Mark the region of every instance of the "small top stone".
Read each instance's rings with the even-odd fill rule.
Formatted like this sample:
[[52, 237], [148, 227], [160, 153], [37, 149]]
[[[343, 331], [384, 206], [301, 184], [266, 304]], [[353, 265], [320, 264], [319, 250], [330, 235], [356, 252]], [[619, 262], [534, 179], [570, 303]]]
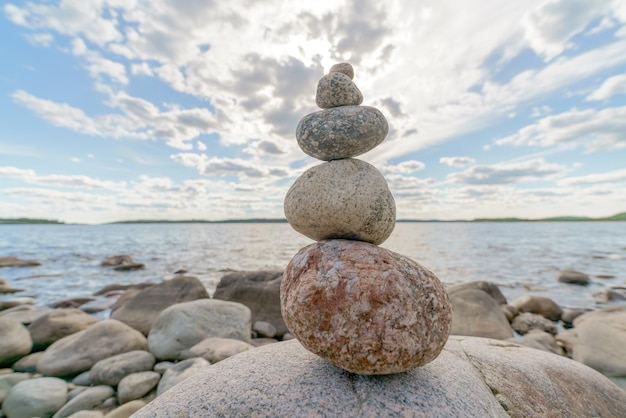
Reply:
[[342, 73], [346, 75], [351, 79], [355, 78], [354, 77], [354, 71], [352, 65], [348, 63], [339, 63], [334, 65], [333, 65], [329, 71], [329, 74], [335, 72]]
[[363, 101], [363, 97], [361, 92], [349, 76], [339, 72], [331, 72], [323, 77], [318, 83], [316, 97], [316, 103], [319, 108], [326, 109], [341, 106], [351, 106], [360, 105]]

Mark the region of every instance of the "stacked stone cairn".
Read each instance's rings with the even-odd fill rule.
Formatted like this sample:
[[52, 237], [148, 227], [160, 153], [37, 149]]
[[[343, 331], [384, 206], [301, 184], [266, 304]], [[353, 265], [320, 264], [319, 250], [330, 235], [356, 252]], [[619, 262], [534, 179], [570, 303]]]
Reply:
[[323, 110], [306, 115], [298, 124], [296, 134], [299, 146], [307, 154], [324, 162], [305, 171], [294, 183], [285, 197], [284, 208], [287, 220], [295, 230], [317, 242], [301, 249], [288, 264], [281, 283], [281, 309], [286, 325], [305, 348], [349, 372], [367, 375], [400, 373], [425, 364], [435, 359], [444, 347], [451, 328], [451, 308], [446, 290], [434, 274], [413, 260], [380, 247], [393, 231], [396, 218], [395, 201], [382, 174], [373, 166], [354, 157], [371, 150], [383, 141], [388, 132], [388, 124], [382, 113], [373, 107], [361, 106], [363, 96], [353, 81], [354, 72], [350, 63], [335, 64], [318, 83], [316, 103]]

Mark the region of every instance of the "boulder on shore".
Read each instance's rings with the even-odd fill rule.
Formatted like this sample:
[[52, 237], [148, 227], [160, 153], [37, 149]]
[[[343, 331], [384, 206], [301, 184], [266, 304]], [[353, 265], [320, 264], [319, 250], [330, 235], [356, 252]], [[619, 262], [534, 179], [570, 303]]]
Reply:
[[24, 260], [16, 257], [8, 256], [6, 257], [0, 257], [0, 267], [25, 267], [38, 266], [42, 264], [39, 260]]
[[549, 320], [556, 321], [560, 320], [562, 315], [563, 311], [559, 305], [551, 299], [546, 297], [533, 295], [523, 295], [510, 302], [510, 305], [514, 306], [521, 313], [527, 312], [541, 315]]
[[99, 322], [84, 330], [61, 339], [52, 344], [42, 355], [37, 364], [37, 371], [47, 376], [71, 376], [90, 369], [99, 361], [121, 353], [136, 350], [147, 350], [147, 339], [139, 332], [116, 320], [110, 319]]
[[56, 309], [48, 312], [34, 320], [28, 327], [31, 336], [33, 341], [33, 350], [39, 350], [44, 349], [53, 343], [67, 336], [83, 330], [96, 323], [97, 319], [79, 309], [72, 308], [70, 309]]
[[448, 291], [452, 308], [452, 324], [451, 335], [463, 335], [502, 339], [513, 337], [513, 330], [502, 309], [498, 300], [493, 298], [490, 294], [482, 290], [480, 286], [476, 287], [464, 285], [452, 286]]
[[181, 276], [146, 288], [142, 290], [133, 289], [130, 292], [134, 295], [126, 299], [123, 295], [120, 299], [124, 298], [124, 301], [120, 305], [116, 304], [111, 314], [111, 318], [122, 322], [139, 331], [144, 335], [148, 335], [152, 326], [162, 311], [168, 307], [178, 303], [191, 301], [199, 299], [210, 298], [204, 286], [197, 278], [190, 276]]
[[576, 337], [573, 342], [572, 353], [572, 358], [595, 369], [608, 376], [617, 377], [626, 377], [626, 306], [614, 306], [583, 314], [574, 320], [574, 328]]
[[148, 344], [150, 352], [158, 359], [165, 360], [179, 360], [187, 358], [189, 349], [206, 338], [211, 337], [232, 338], [247, 342], [251, 339], [251, 314], [249, 308], [239, 303], [212, 299], [200, 299], [170, 306], [161, 313], [155, 322], [148, 336]]
[[67, 383], [59, 378], [43, 377], [33, 379], [25, 380], [16, 384], [11, 390], [2, 404], [2, 408], [5, 414], [10, 418], [49, 417], [59, 410], [65, 403], [67, 399]]
[[102, 261], [101, 265], [107, 267], [113, 267], [113, 269], [119, 271], [123, 271], [141, 269], [146, 266], [142, 263], [138, 263], [133, 260], [131, 256], [125, 255], [118, 255], [109, 257]]
[[385, 417], [406, 416], [458, 416], [523, 417], [546, 416], [546, 411], [557, 411], [564, 416], [626, 417], [626, 393], [605, 377], [592, 369], [568, 359], [517, 345], [489, 339], [451, 336], [440, 357], [425, 366], [400, 374], [377, 376], [366, 376], [351, 374], [308, 352], [295, 340], [283, 342], [245, 352], [216, 364], [172, 388], [136, 413], [135, 418], [174, 416], [367, 416]]
[[0, 317], [0, 366], [8, 365], [22, 357], [30, 353], [32, 345], [32, 339], [27, 329], [18, 321], [12, 318], [8, 318]]
[[591, 282], [589, 277], [587, 274], [574, 270], [569, 269], [565, 269], [560, 271], [557, 278], [559, 282], [570, 284], [580, 285], [585, 286], [589, 285]]
[[251, 310], [252, 322], [263, 321], [270, 323], [276, 328], [276, 336], [280, 337], [288, 332], [281, 313], [280, 300], [280, 286], [283, 274], [283, 271], [246, 271], [244, 272], [235, 272], [224, 275], [217, 286], [213, 298], [228, 301], [241, 303], [246, 306]]
[[90, 370], [90, 379], [92, 384], [99, 385], [99, 384], [113, 386], [117, 386], [123, 378], [132, 373], [139, 372], [150, 371], [154, 365], [155, 359], [151, 353], [141, 350], [134, 350], [103, 359], [97, 362]]

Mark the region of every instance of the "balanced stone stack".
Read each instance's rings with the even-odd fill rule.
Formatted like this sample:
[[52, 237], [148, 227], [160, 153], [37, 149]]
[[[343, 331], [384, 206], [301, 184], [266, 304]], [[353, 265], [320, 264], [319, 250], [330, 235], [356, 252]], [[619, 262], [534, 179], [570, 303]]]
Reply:
[[296, 180], [285, 197], [284, 207], [287, 220], [295, 230], [318, 242], [301, 249], [288, 264], [281, 283], [281, 309], [286, 325], [305, 348], [336, 365], [351, 372], [366, 375], [399, 373], [425, 364], [435, 359], [442, 350], [450, 332], [451, 310], [446, 290], [433, 273], [413, 260], [379, 247], [392, 233], [396, 218], [395, 201], [382, 174], [373, 166], [355, 157], [373, 149], [384, 140], [388, 132], [388, 124], [382, 113], [373, 107], [361, 106], [363, 96], [353, 81], [354, 71], [349, 63], [341, 63], [334, 66], [318, 83], [316, 103], [322, 110], [305, 116], [298, 124], [296, 135], [299, 146], [307, 154], [325, 162], [306, 171]]

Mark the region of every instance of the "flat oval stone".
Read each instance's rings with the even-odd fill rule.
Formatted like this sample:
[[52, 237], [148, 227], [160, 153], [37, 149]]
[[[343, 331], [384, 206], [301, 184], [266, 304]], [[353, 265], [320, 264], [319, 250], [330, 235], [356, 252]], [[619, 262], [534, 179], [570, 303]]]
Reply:
[[315, 158], [325, 161], [354, 157], [369, 151], [381, 143], [385, 138], [388, 132], [388, 124], [386, 119], [380, 111], [372, 107], [366, 106], [342, 106], [311, 113], [302, 118], [298, 124], [296, 131], [297, 142], [303, 152]]
[[337, 63], [339, 64], [334, 64], [329, 71], [329, 73], [337, 72], [342, 73], [346, 75], [351, 79], [355, 78], [354, 77], [354, 70], [351, 64], [347, 63]]
[[357, 159], [341, 159], [327, 162], [311, 168], [303, 173], [290, 188], [285, 197], [284, 208], [287, 220], [295, 230], [312, 239], [317, 240], [336, 238], [351, 239], [379, 244], [385, 241], [394, 230], [396, 215], [395, 202], [383, 176], [374, 166]]
[[337, 366], [354, 373], [369, 375], [399, 373], [424, 365], [437, 357], [446, 343], [451, 327], [451, 308], [445, 288], [432, 272], [411, 259], [374, 245], [362, 242], [345, 240], [325, 240], [302, 248], [287, 265], [281, 284], [281, 305], [283, 317], [289, 329], [305, 348]]
[[316, 101], [317, 106], [323, 109], [331, 108], [339, 106], [356, 105], [360, 105], [363, 101], [363, 97], [361, 92], [352, 80], [345, 74], [338, 72], [331, 72], [320, 79], [317, 86]]

